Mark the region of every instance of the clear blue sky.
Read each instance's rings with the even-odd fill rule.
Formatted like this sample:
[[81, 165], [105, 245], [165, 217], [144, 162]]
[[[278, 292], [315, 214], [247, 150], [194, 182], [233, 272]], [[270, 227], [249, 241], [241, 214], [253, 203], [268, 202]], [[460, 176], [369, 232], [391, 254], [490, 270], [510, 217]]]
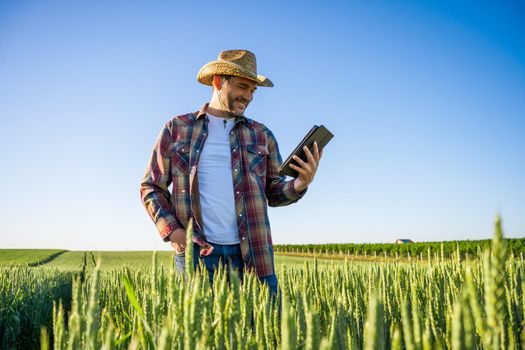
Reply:
[[176, 115], [194, 111], [210, 99], [210, 89], [195, 82], [198, 69], [225, 49], [246, 48], [257, 54], [259, 72], [274, 80], [274, 89], [259, 88], [246, 114], [268, 126], [278, 138], [283, 159], [313, 124], [324, 124], [336, 135], [325, 151], [316, 179], [303, 200], [291, 206], [270, 209], [274, 243], [391, 242], [400, 237], [417, 241], [491, 238], [495, 215], [501, 212], [506, 236], [519, 237], [525, 235], [525, 5], [520, 1], [397, 1], [307, 2], [75, 1], [32, 1], [4, 0], [0, 2], [0, 154], [2, 194], [0, 201], [0, 248], [50, 248], [115, 250], [166, 249], [139, 199], [139, 185], [156, 138], [164, 122]]

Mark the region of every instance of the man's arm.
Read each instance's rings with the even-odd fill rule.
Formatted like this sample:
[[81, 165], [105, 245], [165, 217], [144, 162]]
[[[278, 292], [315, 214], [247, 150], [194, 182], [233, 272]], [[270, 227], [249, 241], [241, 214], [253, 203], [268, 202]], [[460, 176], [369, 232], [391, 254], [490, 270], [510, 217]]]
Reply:
[[145, 174], [140, 186], [141, 199], [148, 213], [155, 224], [163, 240], [170, 241], [170, 234], [175, 230], [183, 228], [176, 218], [174, 209], [168, 188], [172, 181], [171, 170], [170, 150], [169, 147], [172, 136], [171, 123], [168, 122], [160, 133], [155, 145]]
[[290, 167], [298, 172], [298, 177], [290, 181], [285, 181], [285, 176], [278, 174], [278, 169], [282, 162], [277, 142], [273, 134], [268, 129], [269, 137], [269, 144], [268, 149], [269, 151], [267, 169], [267, 187], [266, 192], [269, 206], [281, 206], [291, 204], [297, 202], [306, 192], [309, 185], [313, 180], [323, 153], [319, 151], [316, 141], [314, 144], [313, 154], [305, 145], [304, 149], [307, 160], [306, 162], [294, 155], [294, 159], [299, 165], [291, 163]]
[[283, 206], [297, 202], [306, 192], [308, 188], [303, 188], [302, 191], [297, 191], [296, 186], [294, 186], [295, 179], [286, 181], [286, 176], [278, 174], [278, 169], [282, 162], [282, 159], [279, 151], [278, 144], [272, 132], [267, 129], [268, 135], [268, 150], [267, 165], [266, 188], [266, 194], [268, 201], [268, 205], [272, 207]]

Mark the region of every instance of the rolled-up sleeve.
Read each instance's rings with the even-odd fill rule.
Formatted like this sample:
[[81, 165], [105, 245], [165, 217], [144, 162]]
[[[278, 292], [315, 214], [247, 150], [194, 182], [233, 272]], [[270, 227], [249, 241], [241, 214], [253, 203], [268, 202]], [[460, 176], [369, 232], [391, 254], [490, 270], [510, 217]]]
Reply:
[[175, 211], [168, 188], [172, 181], [171, 173], [170, 146], [172, 138], [172, 132], [171, 123], [168, 122], [161, 131], [156, 142], [145, 173], [140, 186], [140, 190], [141, 200], [151, 218], [155, 224], [163, 240], [168, 241], [168, 237], [175, 229], [183, 227], [176, 218]]

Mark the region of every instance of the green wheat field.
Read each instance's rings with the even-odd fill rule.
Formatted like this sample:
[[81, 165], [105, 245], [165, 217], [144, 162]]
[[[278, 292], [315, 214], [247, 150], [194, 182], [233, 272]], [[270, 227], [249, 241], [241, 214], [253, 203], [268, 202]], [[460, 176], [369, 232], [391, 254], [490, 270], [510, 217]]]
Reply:
[[[446, 259], [429, 253], [427, 257], [402, 261], [364, 262], [351, 259], [314, 259], [306, 257], [276, 256], [276, 267], [280, 289], [278, 297], [272, 299], [266, 286], [260, 284], [254, 275], [246, 273], [242, 282], [232, 272], [219, 271], [211, 287], [205, 273], [188, 269], [185, 277], [173, 270], [173, 254], [168, 252], [78, 252], [54, 250], [0, 250], [0, 348], [6, 349], [312, 349], [525, 349], [524, 312], [525, 267], [523, 255], [516, 256], [507, 248], [499, 218], [495, 225], [494, 237], [489, 247], [470, 258], [458, 254]], [[191, 259], [192, 252], [188, 251], [185, 259]]]

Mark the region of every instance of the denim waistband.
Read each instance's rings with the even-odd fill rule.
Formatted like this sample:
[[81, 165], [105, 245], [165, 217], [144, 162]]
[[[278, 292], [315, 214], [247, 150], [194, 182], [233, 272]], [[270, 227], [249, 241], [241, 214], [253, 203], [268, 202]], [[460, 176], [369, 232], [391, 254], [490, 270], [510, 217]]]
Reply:
[[224, 256], [231, 255], [237, 255], [241, 254], [240, 244], [219, 244], [211, 242], [209, 242], [214, 248], [214, 253], [211, 254], [222, 255], [226, 255]]
[[221, 244], [213, 242], [208, 241], [208, 243], [209, 243], [215, 247], [219, 246], [224, 247], [231, 247], [240, 246], [240, 243], [232, 244]]

